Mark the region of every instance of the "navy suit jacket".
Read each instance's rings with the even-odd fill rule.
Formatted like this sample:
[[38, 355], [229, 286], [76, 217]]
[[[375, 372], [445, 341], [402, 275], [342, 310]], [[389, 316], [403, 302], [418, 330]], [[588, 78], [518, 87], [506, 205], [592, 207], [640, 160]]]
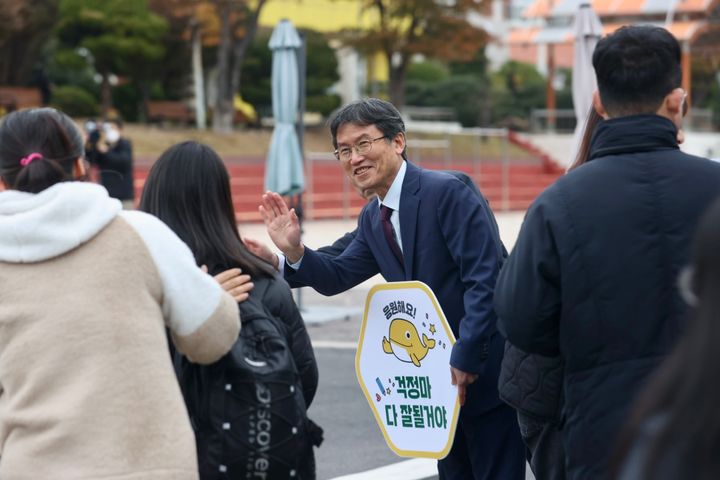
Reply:
[[340, 256], [333, 258], [307, 248], [299, 269], [284, 268], [286, 278], [296, 284], [311, 286], [324, 295], [336, 295], [379, 273], [388, 281], [420, 280], [430, 286], [440, 303], [457, 340], [451, 355], [451, 365], [463, 371], [479, 374], [479, 378], [468, 389], [465, 413], [482, 413], [500, 404], [497, 389], [497, 380], [503, 352], [504, 339], [496, 328], [496, 319], [492, 304], [494, 287], [502, 258], [502, 251], [493, 216], [486, 203], [461, 181], [448, 174], [419, 168], [409, 163], [402, 187], [399, 213], [403, 248], [404, 266], [396, 259], [386, 241], [382, 230], [377, 201], [369, 201], [360, 214], [356, 236]]

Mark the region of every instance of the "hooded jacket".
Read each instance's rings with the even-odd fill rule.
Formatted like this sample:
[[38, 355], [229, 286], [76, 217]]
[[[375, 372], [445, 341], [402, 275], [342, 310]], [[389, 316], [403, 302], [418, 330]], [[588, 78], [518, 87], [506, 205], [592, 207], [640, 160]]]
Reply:
[[120, 202], [110, 198], [103, 186], [65, 181], [36, 194], [7, 190], [0, 195], [0, 478], [27, 480], [96, 478], [132, 480], [197, 479], [197, 469], [193, 433], [173, 370], [167, 344], [167, 326], [177, 348], [196, 362], [214, 362], [230, 349], [239, 331], [237, 303], [209, 276], [199, 271], [189, 250], [160, 220], [141, 212], [121, 212]]

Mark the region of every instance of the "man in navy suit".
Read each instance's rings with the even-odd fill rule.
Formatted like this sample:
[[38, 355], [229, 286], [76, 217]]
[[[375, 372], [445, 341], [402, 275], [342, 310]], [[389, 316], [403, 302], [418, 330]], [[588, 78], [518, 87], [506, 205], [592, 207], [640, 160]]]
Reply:
[[360, 214], [356, 236], [345, 250], [335, 258], [315, 252], [301, 244], [299, 224], [295, 214], [276, 193], [265, 193], [260, 210], [272, 240], [286, 257], [285, 277], [295, 283], [308, 285], [325, 295], [339, 294], [380, 272], [387, 281], [419, 280], [430, 286], [440, 303], [457, 339], [451, 354], [450, 371], [452, 383], [457, 385], [462, 407], [455, 439], [450, 454], [438, 464], [441, 479], [524, 479], [524, 449], [514, 411], [499, 400], [497, 389], [498, 374], [503, 352], [504, 339], [496, 328], [496, 319], [492, 306], [493, 292], [501, 261], [502, 249], [493, 228], [492, 212], [468, 186], [451, 175], [419, 168], [406, 161], [404, 124], [398, 111], [390, 103], [376, 99], [365, 99], [342, 108], [331, 121], [331, 132], [336, 155], [348, 177], [365, 198], [377, 197], [377, 201], [370, 201]]

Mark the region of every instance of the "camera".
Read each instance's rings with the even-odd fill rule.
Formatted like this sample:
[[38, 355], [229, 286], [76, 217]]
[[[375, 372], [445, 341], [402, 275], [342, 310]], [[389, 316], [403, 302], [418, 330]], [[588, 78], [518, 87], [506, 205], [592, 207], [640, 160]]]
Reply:
[[84, 128], [88, 135], [88, 143], [95, 146], [100, 139], [101, 132], [99, 127], [102, 126], [92, 119], [85, 122]]

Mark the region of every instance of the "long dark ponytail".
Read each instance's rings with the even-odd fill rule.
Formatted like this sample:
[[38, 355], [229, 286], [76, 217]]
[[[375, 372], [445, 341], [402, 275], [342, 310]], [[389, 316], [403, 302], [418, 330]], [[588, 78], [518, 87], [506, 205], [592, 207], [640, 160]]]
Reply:
[[582, 138], [581, 139], [577, 154], [574, 160], [567, 170], [570, 171], [584, 164], [589, 160], [590, 154], [591, 140], [596, 129], [603, 119], [597, 112], [594, 107], [591, 107], [586, 119]]
[[83, 139], [79, 129], [67, 115], [51, 108], [40, 108], [13, 112], [4, 118], [0, 127], [0, 175], [7, 187], [32, 193], [37, 193], [57, 183], [73, 179], [73, 168], [77, 159], [83, 157], [84, 153]]

